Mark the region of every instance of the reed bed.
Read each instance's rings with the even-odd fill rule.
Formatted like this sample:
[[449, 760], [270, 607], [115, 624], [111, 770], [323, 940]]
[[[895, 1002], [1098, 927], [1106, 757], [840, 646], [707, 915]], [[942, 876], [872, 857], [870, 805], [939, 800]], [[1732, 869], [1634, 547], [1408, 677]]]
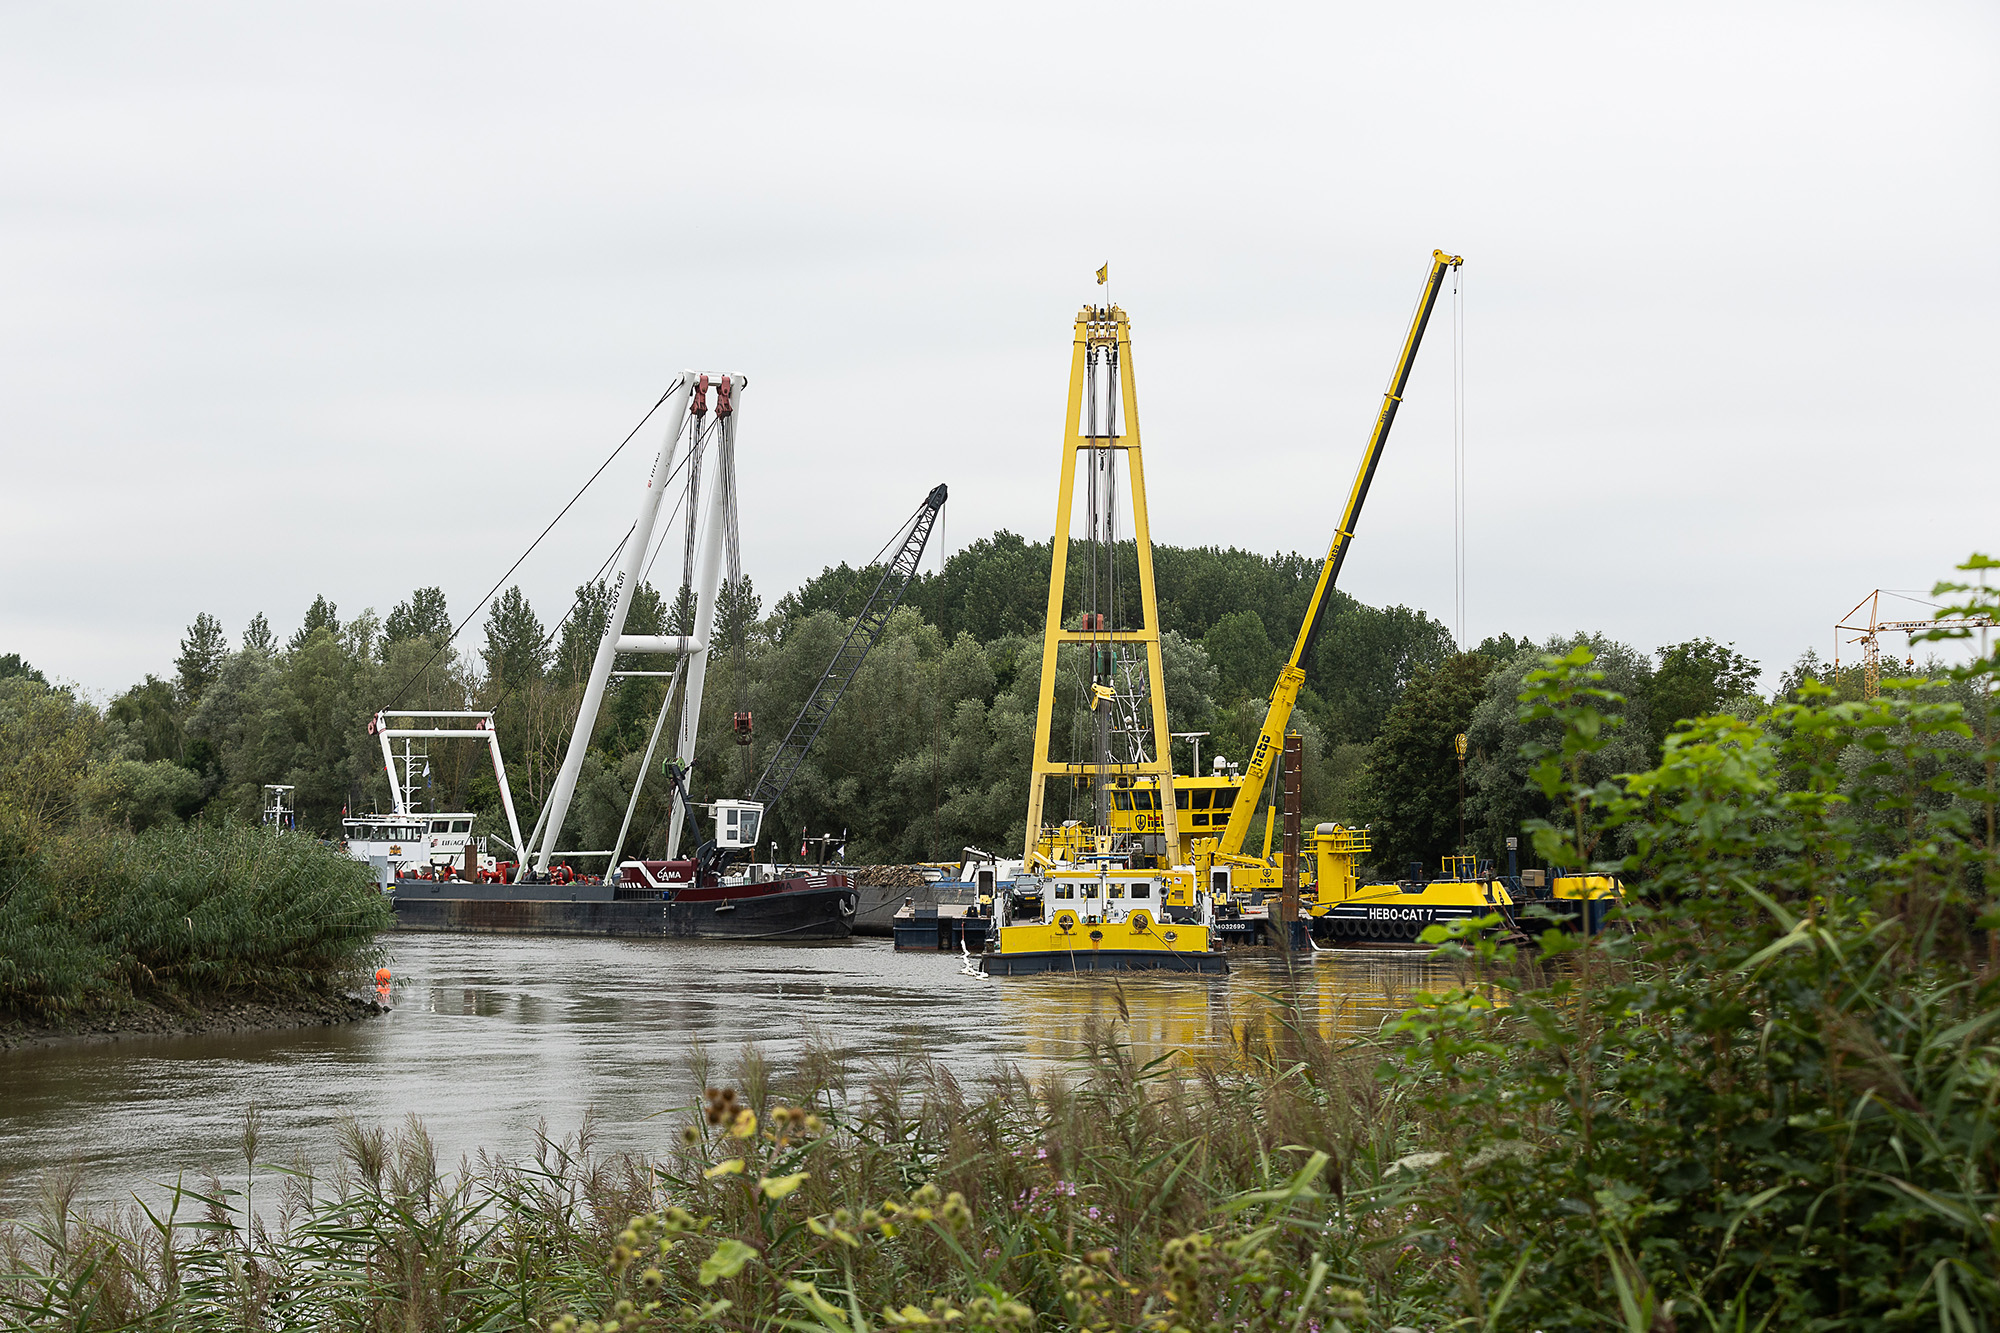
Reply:
[[226, 993], [279, 998], [323, 994], [372, 965], [374, 933], [390, 924], [390, 913], [364, 867], [314, 839], [235, 824], [195, 824], [129, 832], [76, 833], [54, 839], [35, 855], [0, 867], [0, 1012], [47, 1020], [118, 1008], [139, 998], [187, 1007]]

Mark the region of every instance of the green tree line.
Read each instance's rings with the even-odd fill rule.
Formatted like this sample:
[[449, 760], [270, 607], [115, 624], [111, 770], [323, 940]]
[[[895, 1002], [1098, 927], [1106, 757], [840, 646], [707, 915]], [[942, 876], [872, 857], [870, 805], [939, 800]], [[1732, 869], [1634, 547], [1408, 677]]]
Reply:
[[[327, 596], [314, 598], [288, 637], [260, 613], [235, 637], [207, 612], [190, 624], [170, 673], [146, 676], [102, 710], [128, 793], [105, 816], [133, 829], [205, 815], [255, 819], [266, 783], [290, 784], [302, 826], [333, 835], [343, 812], [386, 808], [391, 797], [367, 722], [382, 707], [495, 710], [521, 824], [531, 825], [547, 797], [611, 603], [608, 585], [584, 584], [563, 613], [545, 620], [518, 586], [507, 589], [455, 638], [453, 612], [439, 587], [419, 588], [387, 614], [345, 617]], [[1021, 840], [1050, 548], [1003, 531], [954, 553], [942, 570], [918, 576], [773, 818], [782, 836], [846, 832], [854, 858], [904, 860], [956, 857], [965, 845], [1005, 848]], [[1171, 729], [1209, 732], [1203, 757], [1245, 753], [1262, 719], [1266, 693], [1302, 616], [1318, 563], [1303, 556], [1162, 547], [1156, 553]], [[724, 592], [718, 614], [693, 785], [697, 799], [742, 792], [783, 736], [884, 570], [828, 567], [766, 612], [751, 580]], [[1340, 594], [1296, 719], [1307, 740], [1308, 796], [1318, 807], [1340, 806], [1359, 757], [1414, 670], [1446, 660], [1452, 645], [1443, 625], [1410, 608], [1372, 609]], [[615, 680], [592, 742], [562, 845], [585, 848], [611, 845], [667, 687], [662, 679]], [[483, 832], [505, 834], [496, 779], [478, 747], [432, 744], [427, 769], [427, 807], [474, 810]], [[687, 632], [693, 624], [692, 596], [641, 585], [628, 618], [629, 633]], [[669, 808], [655, 762], [627, 844], [638, 852], [662, 852]], [[1137, 574], [1133, 547], [1120, 548], [1122, 617], [1136, 620]], [[1063, 654], [1058, 698], [1082, 698], [1080, 664]], [[744, 710], [756, 719], [753, 745], [735, 744], [729, 716]], [[1081, 752], [1088, 742], [1078, 726], [1067, 742]]]
[[[322, 595], [283, 639], [260, 613], [234, 639], [206, 612], [189, 626], [169, 675], [148, 675], [102, 710], [109, 776], [95, 789], [102, 817], [134, 830], [205, 814], [255, 819], [266, 782], [291, 784], [302, 826], [333, 835], [344, 810], [386, 809], [391, 798], [367, 720], [384, 707], [494, 710], [524, 832], [546, 801], [611, 604], [608, 585], [579, 586], [569, 607], [546, 621], [517, 585], [502, 592], [459, 634], [443, 591], [420, 587], [382, 618], [369, 609], [347, 619]], [[1410, 607], [1369, 607], [1337, 591], [1291, 722], [1302, 738], [1306, 819], [1372, 824], [1378, 871], [1427, 866], [1461, 844], [1496, 860], [1525, 821], [1547, 814], [1528, 785], [1513, 701], [1541, 655], [1588, 643], [1629, 701], [1630, 726], [1596, 762], [1607, 774], [1649, 767], [1679, 720], [1756, 703], [1757, 664], [1708, 638], [1646, 652], [1584, 633], [1537, 644], [1504, 633], [1460, 653], [1442, 623]], [[940, 570], [918, 576], [769, 822], [787, 845], [803, 834], [847, 834], [850, 860], [954, 860], [967, 845], [1003, 852], [1021, 842], [1051, 547], [1002, 531], [955, 552]], [[1318, 574], [1316, 557], [1161, 545], [1154, 554], [1171, 730], [1203, 733], [1202, 764], [1248, 754]], [[810, 693], [884, 569], [841, 565], [826, 568], [766, 611], [749, 578], [720, 602], [692, 788], [697, 800], [746, 792]], [[595, 732], [560, 846], [604, 849], [615, 839], [667, 686], [661, 678], [616, 679]], [[482, 832], [506, 837], [496, 780], [480, 746], [435, 743], [427, 767], [426, 808], [474, 811]], [[630, 633], [687, 632], [693, 624], [692, 596], [641, 585], [627, 621]], [[663, 854], [670, 805], [659, 772], [662, 742], [625, 845], [638, 854]], [[1110, 554], [1119, 577], [1113, 615], [1136, 622], [1138, 575], [1129, 542]], [[1058, 702], [1084, 700], [1082, 664], [1059, 654]], [[1830, 673], [1809, 653], [1780, 684], [1780, 697]], [[1087, 756], [1082, 708], [1054, 745]], [[1050, 817], [1083, 816], [1078, 797], [1055, 792]], [[753, 714], [753, 744], [736, 744], [730, 715]], [[0, 658], [0, 678], [34, 671], [17, 657]], [[1453, 737], [1469, 735], [1462, 790]], [[1178, 771], [1188, 772], [1193, 755], [1177, 745]]]

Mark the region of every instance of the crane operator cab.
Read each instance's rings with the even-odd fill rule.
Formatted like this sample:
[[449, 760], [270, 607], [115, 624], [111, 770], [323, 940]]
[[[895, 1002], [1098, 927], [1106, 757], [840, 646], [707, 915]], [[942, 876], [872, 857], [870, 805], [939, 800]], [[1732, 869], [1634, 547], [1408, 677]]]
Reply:
[[757, 802], [724, 799], [713, 803], [715, 822], [715, 845], [721, 850], [754, 848], [758, 842], [764, 806]]

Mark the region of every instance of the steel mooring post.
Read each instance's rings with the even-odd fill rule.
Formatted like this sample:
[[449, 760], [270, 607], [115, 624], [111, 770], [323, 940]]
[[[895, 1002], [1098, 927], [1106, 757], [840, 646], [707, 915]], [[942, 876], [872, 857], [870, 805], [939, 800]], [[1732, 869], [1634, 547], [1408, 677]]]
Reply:
[[1281, 905], [1282, 923], [1278, 932], [1283, 946], [1288, 949], [1298, 946], [1293, 936], [1302, 921], [1300, 885], [1300, 831], [1302, 776], [1302, 743], [1300, 735], [1294, 732], [1285, 737], [1282, 750], [1283, 842], [1283, 871]]

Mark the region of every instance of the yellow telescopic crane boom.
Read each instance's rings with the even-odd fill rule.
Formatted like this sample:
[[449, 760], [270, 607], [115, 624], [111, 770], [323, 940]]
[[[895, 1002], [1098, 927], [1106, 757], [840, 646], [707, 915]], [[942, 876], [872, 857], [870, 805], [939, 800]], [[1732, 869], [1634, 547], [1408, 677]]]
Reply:
[[1266, 717], [1218, 850], [1224, 855], [1239, 855], [1264, 786], [1282, 750], [1284, 734], [1306, 674], [1304, 663], [1320, 630], [1337, 577], [1373, 477], [1380, 460], [1418, 350], [1447, 270], [1462, 265], [1462, 258], [1437, 250], [1344, 510], [1290, 656], [1271, 693]]

